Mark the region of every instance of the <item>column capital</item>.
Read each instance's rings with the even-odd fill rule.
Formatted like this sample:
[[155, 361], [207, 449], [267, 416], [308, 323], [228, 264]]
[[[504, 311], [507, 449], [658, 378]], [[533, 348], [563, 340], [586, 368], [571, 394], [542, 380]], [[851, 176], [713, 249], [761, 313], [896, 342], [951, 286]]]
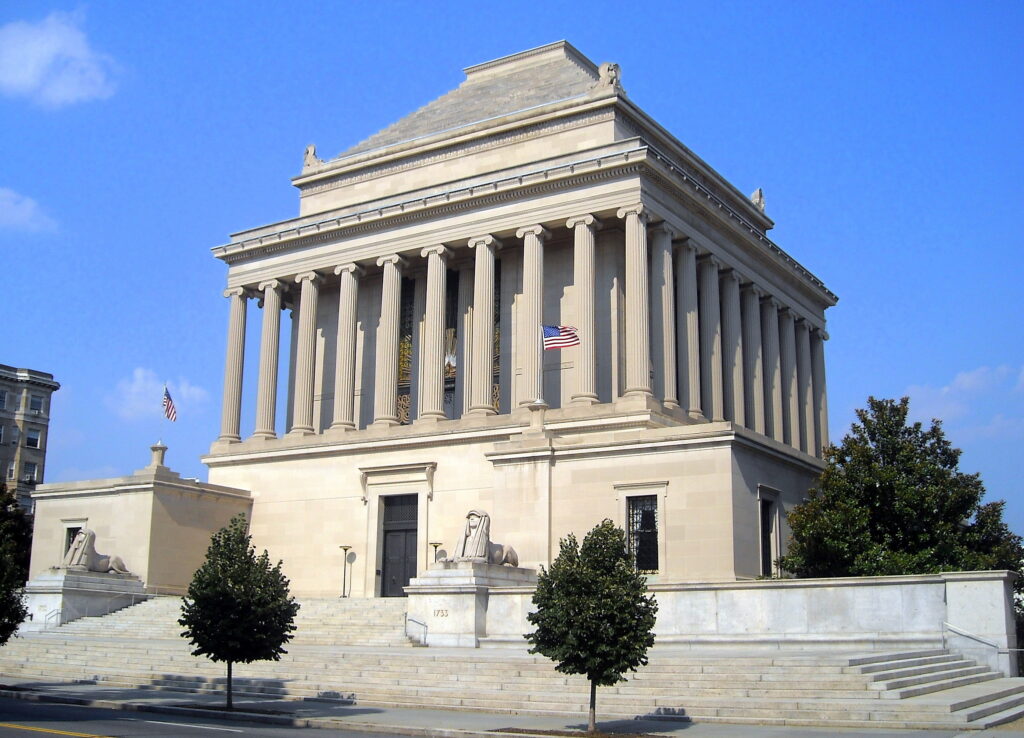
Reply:
[[617, 212], [617, 216], [620, 220], [630, 215], [635, 215], [639, 217], [644, 221], [650, 216], [647, 212], [643, 203], [638, 203], [631, 205], [622, 207]]
[[817, 335], [822, 341], [827, 341], [830, 337], [827, 331], [823, 328], [817, 328], [817, 327], [812, 330], [812, 333]]
[[388, 255], [379, 257], [376, 261], [377, 266], [383, 267], [386, 264], [392, 264], [399, 267], [407, 265], [406, 259], [397, 254]]
[[431, 255], [435, 254], [443, 258], [449, 258], [452, 254], [451, 250], [446, 247], [442, 244], [435, 245], [426, 247], [421, 250], [421, 257], [426, 258]]
[[296, 275], [295, 280], [296, 283], [301, 283], [305, 281], [310, 281], [315, 284], [322, 281], [322, 275], [315, 271], [301, 273]]
[[566, 221], [566, 227], [572, 229], [579, 225], [583, 225], [595, 230], [599, 229], [603, 223], [595, 216], [591, 214], [583, 214], [585, 215], [573, 216]]
[[468, 242], [468, 247], [472, 249], [478, 246], [485, 246], [492, 247], [496, 250], [500, 249], [503, 245], [501, 240], [490, 234], [483, 235], [470, 238]]
[[541, 225], [535, 224], [536, 225], [527, 226], [519, 228], [516, 233], [516, 239], [522, 239], [528, 234], [536, 236], [539, 240], [544, 241], [550, 237], [550, 232]]
[[780, 306], [779, 310], [780, 314], [780, 317], [786, 318], [794, 321], [794, 325], [796, 320], [797, 316], [793, 309], [787, 306]]
[[355, 263], [346, 263], [335, 267], [333, 271], [335, 275], [340, 275], [344, 273], [350, 273], [357, 277], [364, 273], [364, 269]]
[[669, 237], [673, 239], [680, 234], [665, 221], [662, 221], [649, 227], [649, 233], [654, 234], [664, 233], [669, 235]]
[[713, 254], [707, 253], [709, 254], [698, 255], [698, 264], [710, 264], [720, 270], [724, 269], [725, 265], [718, 257]]
[[266, 292], [267, 289], [278, 291], [284, 289], [283, 283], [277, 279], [273, 279], [265, 281], [259, 283], [258, 288], [260, 292]]
[[731, 268], [720, 269], [719, 274], [721, 280], [733, 280], [738, 284], [742, 282], [742, 277], [735, 269]]
[[780, 301], [775, 297], [771, 294], [765, 293], [762, 299], [762, 303], [768, 305], [776, 310], [781, 309], [782, 305]]
[[741, 285], [741, 291], [745, 294], [753, 293], [759, 299], [766, 295], [765, 291], [753, 282], [747, 282], [742, 284]]
[[693, 252], [696, 256], [699, 250], [697, 246], [692, 239], [687, 236], [683, 236], [677, 243], [678, 250], [685, 250]]
[[223, 293], [223, 297], [237, 297], [235, 296], [247, 297], [247, 290], [243, 287], [235, 287], [226, 289]]

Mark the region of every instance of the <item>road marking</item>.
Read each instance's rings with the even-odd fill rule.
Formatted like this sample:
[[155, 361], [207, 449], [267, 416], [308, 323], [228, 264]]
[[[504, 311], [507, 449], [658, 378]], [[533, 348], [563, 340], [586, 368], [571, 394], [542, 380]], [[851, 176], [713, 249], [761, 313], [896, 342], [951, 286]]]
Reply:
[[232, 729], [195, 724], [145, 720], [144, 722], [155, 724], [169, 725], [183, 727], [188, 727], [212, 730], [219, 731], [241, 733], [245, 731], [238, 729]]
[[69, 736], [81, 738], [110, 738], [102, 735], [57, 730], [6, 723], [0, 723], [0, 727], [43, 733], [54, 735]]

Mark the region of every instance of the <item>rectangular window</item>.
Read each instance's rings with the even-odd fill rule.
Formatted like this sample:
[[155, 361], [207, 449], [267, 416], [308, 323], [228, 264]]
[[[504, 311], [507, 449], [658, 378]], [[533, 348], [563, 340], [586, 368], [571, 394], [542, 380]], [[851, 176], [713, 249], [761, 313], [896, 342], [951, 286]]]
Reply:
[[25, 445], [30, 448], [38, 449], [41, 448], [41, 431], [37, 429], [27, 429], [25, 436]]
[[2, 444], [3, 443], [5, 426], [1, 425], [0, 426], [0, 444]]
[[63, 555], [66, 555], [82, 526], [70, 526], [65, 528], [65, 538], [63, 551]]
[[43, 410], [43, 397], [38, 395], [30, 395], [29, 402], [29, 411], [36, 413], [41, 413]]
[[657, 495], [629, 496], [627, 514], [628, 519], [627, 538], [628, 548], [638, 571], [648, 573], [655, 573], [659, 570], [657, 513], [658, 503]]
[[0, 390], [0, 409], [6, 409], [7, 399], [7, 394], [8, 394], [6, 390]]
[[778, 573], [774, 562], [780, 554], [777, 543], [777, 531], [778, 507], [776, 498], [761, 491], [758, 502], [759, 508], [760, 567], [760, 574], [764, 577], [772, 577]]
[[26, 482], [37, 482], [37, 472], [38, 468], [36, 463], [32, 462], [25, 462], [23, 465], [23, 472], [22, 479]]
[[11, 461], [8, 465], [6, 476], [7, 480], [15, 480], [15, 462]]
[[11, 426], [10, 439], [11, 445], [16, 445], [18, 442], [20, 433], [17, 425]]

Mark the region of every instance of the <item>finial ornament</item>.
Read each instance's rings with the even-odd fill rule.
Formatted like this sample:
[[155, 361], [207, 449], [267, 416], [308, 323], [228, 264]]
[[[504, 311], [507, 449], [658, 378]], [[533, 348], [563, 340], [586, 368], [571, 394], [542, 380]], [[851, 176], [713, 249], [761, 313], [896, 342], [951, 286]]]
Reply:
[[624, 92], [621, 85], [621, 72], [618, 64], [610, 62], [605, 62], [600, 65], [599, 70], [599, 86], [612, 88], [619, 93]]
[[314, 168], [325, 163], [316, 155], [316, 148], [314, 144], [311, 144], [306, 147], [304, 154], [303, 167], [304, 170]]
[[765, 212], [765, 199], [763, 189], [759, 187], [750, 196], [751, 201], [761, 212]]

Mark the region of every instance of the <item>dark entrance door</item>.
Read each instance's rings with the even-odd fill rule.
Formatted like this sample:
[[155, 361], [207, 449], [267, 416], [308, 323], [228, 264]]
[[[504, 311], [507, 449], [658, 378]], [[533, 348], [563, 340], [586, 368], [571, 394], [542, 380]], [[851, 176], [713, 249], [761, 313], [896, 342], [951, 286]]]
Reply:
[[384, 497], [382, 584], [381, 594], [385, 597], [398, 597], [405, 596], [404, 588], [416, 574], [417, 542], [417, 519], [418, 511], [416, 494]]

